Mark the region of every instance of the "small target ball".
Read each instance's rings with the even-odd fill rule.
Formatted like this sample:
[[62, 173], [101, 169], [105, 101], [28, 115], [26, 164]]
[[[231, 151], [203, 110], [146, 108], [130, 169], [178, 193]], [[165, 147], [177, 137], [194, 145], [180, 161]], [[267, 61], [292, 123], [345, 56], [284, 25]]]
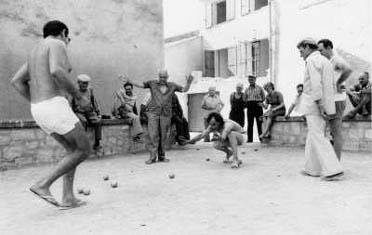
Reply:
[[175, 177], [175, 175], [174, 174], [170, 174], [167, 176], [171, 179], [174, 179]]
[[109, 176], [108, 175], [104, 175], [106, 176], [103, 176], [103, 180], [105, 180], [105, 181], [109, 180]]
[[111, 187], [113, 188], [117, 188], [118, 187], [118, 183], [117, 182], [113, 182], [112, 184], [111, 182]]
[[244, 155], [247, 153], [243, 151], [241, 154]]
[[208, 158], [206, 158], [206, 161], [210, 161], [210, 159]]
[[199, 151], [201, 149], [198, 148], [195, 150]]
[[258, 151], [258, 149], [254, 149], [254, 151]]
[[78, 188], [77, 192], [78, 190], [78, 194], [83, 194], [84, 192], [85, 191], [81, 188]]
[[88, 189], [87, 189], [83, 191], [83, 194], [87, 196], [88, 195], [90, 195], [91, 191]]

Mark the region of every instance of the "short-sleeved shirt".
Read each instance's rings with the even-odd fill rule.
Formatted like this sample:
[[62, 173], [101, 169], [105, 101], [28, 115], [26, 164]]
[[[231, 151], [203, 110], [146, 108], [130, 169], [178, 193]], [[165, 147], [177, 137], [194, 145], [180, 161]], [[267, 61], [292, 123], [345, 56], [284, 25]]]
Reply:
[[135, 111], [133, 110], [136, 110], [136, 103], [137, 97], [134, 95], [127, 95], [125, 90], [126, 89], [122, 88], [115, 92], [114, 97], [114, 109], [117, 110], [120, 108], [124, 108], [124, 110], [123, 111], [131, 113]]
[[342, 58], [339, 56], [335, 54], [330, 60], [331, 63], [334, 71], [334, 87], [336, 88], [335, 93], [335, 101], [342, 101], [346, 100], [346, 92], [339, 93], [337, 90], [337, 84], [336, 84], [342, 73], [342, 72], [345, 68], [349, 68], [349, 66], [347, 62]]
[[98, 110], [93, 93], [92, 89], [89, 89], [84, 92], [77, 90], [81, 97], [82, 98], [78, 99], [73, 98], [72, 101], [72, 105], [71, 105], [74, 112], [79, 113], [85, 113], [94, 112], [98, 112]]
[[265, 98], [265, 96], [264, 89], [260, 86], [256, 84], [254, 86], [250, 85], [248, 86], [250, 87], [246, 88], [245, 93], [246, 101], [250, 101], [263, 102]]
[[170, 82], [161, 82], [158, 80], [152, 80], [150, 81], [144, 82], [144, 88], [146, 88], [150, 89], [151, 94], [151, 98], [149, 103], [147, 109], [148, 112], [156, 115], [171, 116], [172, 114], [172, 95], [176, 92], [182, 92], [182, 87], [174, 83]]
[[352, 88], [354, 91], [359, 92], [364, 91], [362, 90], [367, 90], [371, 89], [371, 85], [369, 81], [365, 86], [363, 86], [359, 84], [354, 85]]
[[207, 110], [203, 109], [203, 115], [205, 118], [208, 117], [209, 114], [213, 112], [219, 112], [221, 107], [222, 105], [223, 107], [223, 103], [219, 96], [220, 95], [215, 94], [214, 96], [210, 96], [208, 93], [207, 95], [205, 95], [201, 104], [206, 106], [211, 109], [209, 110]]
[[270, 92], [272, 93], [267, 94], [265, 99], [268, 105], [269, 104], [275, 106], [279, 105], [281, 102], [282, 94], [279, 92], [274, 90], [274, 91]]

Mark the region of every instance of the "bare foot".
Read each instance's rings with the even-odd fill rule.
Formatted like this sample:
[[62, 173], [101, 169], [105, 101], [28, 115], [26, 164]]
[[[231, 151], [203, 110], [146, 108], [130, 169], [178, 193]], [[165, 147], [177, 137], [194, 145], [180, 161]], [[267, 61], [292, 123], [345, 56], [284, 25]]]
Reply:
[[239, 168], [242, 163], [242, 161], [240, 160], [234, 160], [232, 164], [231, 163], [231, 168]]
[[50, 204], [58, 207], [59, 205], [59, 204], [56, 200], [52, 195], [49, 189], [50, 188], [45, 188], [35, 185], [34, 185], [30, 187], [30, 191], [34, 193], [37, 196], [45, 201]]
[[62, 200], [62, 204], [61, 202], [60, 205], [59, 204], [61, 210], [71, 209], [74, 208], [82, 206], [87, 204], [86, 202], [82, 200], [75, 197], [72, 198]]

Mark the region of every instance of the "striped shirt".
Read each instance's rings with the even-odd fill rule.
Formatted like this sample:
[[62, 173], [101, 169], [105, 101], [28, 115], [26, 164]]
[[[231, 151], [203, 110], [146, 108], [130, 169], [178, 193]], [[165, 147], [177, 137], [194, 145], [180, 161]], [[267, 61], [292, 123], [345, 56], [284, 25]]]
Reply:
[[252, 86], [251, 84], [248, 88], [247, 87], [244, 93], [245, 99], [243, 100], [248, 101], [252, 101], [263, 102], [265, 99], [265, 95], [264, 91], [262, 87], [256, 84], [257, 85]]

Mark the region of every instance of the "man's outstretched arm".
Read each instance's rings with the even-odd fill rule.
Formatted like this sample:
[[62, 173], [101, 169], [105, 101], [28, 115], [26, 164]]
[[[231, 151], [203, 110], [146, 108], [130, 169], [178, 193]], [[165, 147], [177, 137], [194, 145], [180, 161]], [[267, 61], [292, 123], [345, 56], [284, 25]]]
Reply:
[[210, 134], [210, 130], [209, 127], [200, 134], [196, 136], [190, 140], [185, 143], [189, 144], [194, 144], [202, 139], [206, 136]]
[[12, 79], [11, 80], [11, 84], [18, 92], [20, 94], [26, 99], [29, 101], [31, 101], [30, 89], [28, 82], [30, 79], [28, 71], [28, 65], [26, 62], [16, 73]]
[[68, 68], [65, 68], [65, 61], [68, 61], [66, 47], [63, 43], [55, 42], [56, 43], [51, 43], [49, 51], [49, 63], [50, 73], [55, 80], [58, 85], [59, 86], [65, 90], [74, 97], [80, 98], [78, 97], [78, 90], [74, 83], [73, 82], [71, 77], [68, 72]]
[[124, 83], [129, 83], [138, 88], [146, 88], [143, 82], [134, 81], [130, 79], [130, 78], [125, 75], [120, 75], [118, 79]]
[[182, 88], [181, 92], [188, 92], [191, 86], [191, 84], [194, 78], [192, 75], [188, 75], [187, 77], [186, 75], [186, 85], [183, 87]]

